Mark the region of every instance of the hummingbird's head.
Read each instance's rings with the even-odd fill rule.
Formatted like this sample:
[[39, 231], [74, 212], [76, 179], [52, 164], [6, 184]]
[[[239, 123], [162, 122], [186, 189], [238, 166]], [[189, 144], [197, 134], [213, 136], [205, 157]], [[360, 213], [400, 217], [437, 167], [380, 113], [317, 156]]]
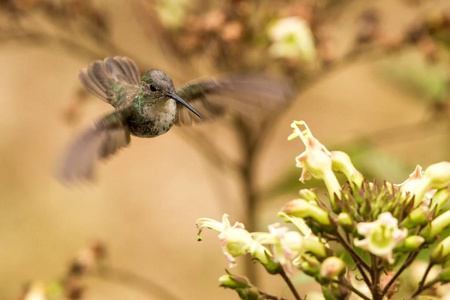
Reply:
[[173, 83], [171, 79], [168, 75], [161, 71], [156, 69], [152, 69], [144, 73], [141, 79], [141, 93], [149, 99], [160, 100], [167, 98], [167, 94], [175, 92], [175, 88]]
[[200, 114], [189, 104], [184, 100], [176, 94], [175, 88], [172, 79], [168, 75], [161, 71], [157, 69], [151, 69], [143, 74], [141, 81], [140, 91], [139, 92], [141, 97], [145, 98], [148, 101], [161, 101], [166, 100], [170, 98], [182, 104], [183, 105], [200, 118], [201, 118]]

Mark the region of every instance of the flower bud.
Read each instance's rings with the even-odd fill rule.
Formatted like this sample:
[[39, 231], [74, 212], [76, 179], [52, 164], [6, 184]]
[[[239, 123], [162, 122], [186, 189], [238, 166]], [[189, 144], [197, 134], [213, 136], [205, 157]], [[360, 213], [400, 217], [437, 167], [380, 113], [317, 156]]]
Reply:
[[311, 257], [305, 256], [304, 256], [300, 263], [298, 267], [299, 267], [301, 271], [310, 276], [315, 277], [319, 275], [320, 271], [320, 263], [315, 259]]
[[346, 232], [350, 233], [354, 230], [355, 226], [352, 219], [348, 213], [342, 212], [344, 213], [340, 213], [337, 218], [337, 221], [342, 227]]
[[427, 168], [424, 173], [424, 177], [426, 177], [430, 180], [432, 188], [436, 189], [440, 189], [448, 187], [450, 184], [450, 162], [442, 162], [431, 165]]
[[440, 242], [432, 251], [430, 255], [430, 261], [433, 263], [442, 263], [449, 257], [450, 253], [450, 236]]
[[442, 284], [444, 284], [450, 282], [450, 268], [447, 268], [443, 270], [439, 273], [439, 278]]
[[422, 179], [414, 189], [413, 192], [415, 196], [414, 204], [417, 205], [421, 202], [427, 191], [431, 189], [444, 189], [450, 185], [450, 162], [444, 162], [446, 161], [434, 164], [428, 167], [425, 171]]
[[364, 179], [363, 175], [354, 167], [351, 161], [349, 156], [345, 153], [341, 151], [332, 151], [331, 154], [332, 163], [332, 167], [333, 171], [337, 171], [345, 174], [348, 180], [352, 184], [356, 184], [356, 186], [361, 187], [362, 183]]
[[323, 243], [315, 239], [309, 238], [305, 238], [303, 241], [303, 251], [311, 254], [318, 258], [321, 261], [327, 257], [329, 252]]
[[423, 176], [422, 167], [419, 165], [417, 165], [413, 173], [410, 174], [408, 179], [403, 182], [404, 183], [398, 184], [394, 184], [395, 187], [399, 187], [404, 197], [408, 194], [413, 192], [419, 184], [421, 181]]
[[230, 288], [230, 289], [245, 288], [250, 287], [250, 284], [247, 278], [243, 276], [234, 275], [230, 274], [226, 274], [228, 275], [224, 275], [219, 278], [219, 282], [221, 287]]
[[421, 234], [426, 240], [428, 242], [430, 242], [447, 227], [450, 225], [450, 210], [445, 212], [437, 217], [427, 225]]
[[269, 274], [279, 274], [281, 270], [281, 267], [279, 263], [274, 262], [272, 258], [270, 256], [267, 249], [265, 247], [260, 244], [256, 242], [254, 242], [251, 247], [250, 252], [251, 256], [263, 265]]
[[302, 199], [290, 200], [282, 209], [282, 212], [286, 213], [287, 215], [291, 215], [296, 217], [305, 218], [309, 217], [313, 219], [322, 225], [330, 226], [331, 224], [328, 213], [322, 209], [316, 206], [311, 204], [305, 200]]
[[306, 200], [310, 202], [317, 202], [318, 199], [316, 193], [310, 189], [301, 189], [299, 192], [299, 197], [302, 199]]
[[417, 250], [425, 241], [426, 240], [422, 237], [417, 235], [413, 235], [406, 238], [402, 244], [395, 248], [397, 250], [405, 252], [411, 252]]
[[439, 212], [444, 204], [450, 199], [450, 190], [446, 189], [441, 189], [436, 192], [433, 197], [432, 200], [431, 210], [434, 210], [434, 208], [436, 212]]
[[260, 294], [258, 289], [256, 287], [252, 286], [252, 287], [244, 289], [236, 289], [236, 291], [241, 299], [252, 300], [259, 300], [263, 299]]
[[420, 206], [413, 210], [411, 212], [406, 219], [402, 222], [402, 226], [407, 228], [409, 229], [414, 227], [417, 226], [423, 225], [427, 223], [427, 219], [430, 213], [430, 211], [428, 207], [423, 205], [420, 205]]
[[329, 279], [335, 278], [340, 276], [344, 274], [346, 269], [344, 262], [339, 258], [337, 257], [331, 256], [333, 257], [329, 257], [322, 262], [320, 273], [321, 277]]

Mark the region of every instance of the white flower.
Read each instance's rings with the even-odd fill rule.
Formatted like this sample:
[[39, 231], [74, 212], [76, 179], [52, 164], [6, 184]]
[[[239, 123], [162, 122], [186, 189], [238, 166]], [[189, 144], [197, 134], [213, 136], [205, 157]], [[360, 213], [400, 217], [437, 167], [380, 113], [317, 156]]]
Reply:
[[268, 257], [270, 254], [267, 249], [257, 242], [253, 240], [251, 235], [245, 228], [244, 224], [236, 222], [232, 227], [228, 219], [228, 215], [224, 214], [221, 222], [208, 218], [204, 218], [198, 219], [196, 223], [199, 230], [199, 240], [201, 240], [200, 234], [203, 228], [207, 228], [215, 230], [219, 232], [219, 238], [222, 249], [230, 268], [234, 267], [236, 264], [235, 257], [241, 256], [250, 253], [254, 258], [258, 259], [261, 263], [265, 264], [269, 263]]
[[315, 60], [316, 56], [316, 51], [314, 43], [314, 38], [308, 25], [305, 21], [298, 17], [292, 17], [279, 20], [269, 27], [268, 34], [273, 43], [269, 49], [269, 53], [274, 57], [278, 57], [294, 59], [299, 59], [306, 62], [311, 62]]
[[[335, 193], [339, 198], [341, 194], [341, 187], [334, 174], [332, 168], [332, 163], [331, 154], [324, 145], [319, 142], [312, 134], [307, 125], [304, 121], [294, 121], [291, 125], [294, 131], [288, 138], [289, 141], [297, 137], [301, 139], [306, 148], [305, 151], [296, 157], [296, 166], [303, 169], [300, 179], [302, 182], [311, 178], [311, 176], [317, 179], [323, 180], [327, 187], [333, 207], [335, 206], [334, 199]], [[300, 130], [299, 126], [304, 126], [305, 130]]]
[[297, 231], [289, 231], [287, 227], [283, 227], [278, 223], [276, 223], [268, 226], [269, 230], [269, 233], [261, 232], [252, 233], [252, 235], [258, 243], [272, 245], [273, 253], [273, 260], [281, 265], [288, 276], [291, 276], [293, 272], [293, 262], [303, 251], [303, 241], [304, 237]]
[[25, 295], [23, 299], [26, 300], [44, 300], [46, 299], [45, 290], [45, 285], [41, 282], [34, 282], [29, 289], [29, 290]]
[[355, 246], [359, 247], [387, 260], [391, 265], [394, 261], [393, 256], [393, 249], [405, 239], [407, 235], [407, 229], [403, 228], [401, 231], [398, 227], [398, 220], [391, 215], [390, 211], [379, 215], [377, 220], [372, 222], [362, 222], [357, 224], [358, 233], [366, 237], [362, 240], [355, 239], [354, 242]]

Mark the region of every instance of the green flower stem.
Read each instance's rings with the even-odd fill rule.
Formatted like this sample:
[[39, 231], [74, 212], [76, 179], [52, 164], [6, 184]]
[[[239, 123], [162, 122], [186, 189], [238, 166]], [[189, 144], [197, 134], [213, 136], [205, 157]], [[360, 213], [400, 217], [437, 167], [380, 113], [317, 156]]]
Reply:
[[335, 194], [339, 199], [341, 196], [341, 187], [334, 173], [330, 170], [323, 174], [323, 178], [322, 178], [327, 188], [327, 189], [333, 210], [334, 212], [338, 211], [338, 207], [336, 205], [335, 198]]
[[371, 299], [359, 291], [350, 284], [344, 281], [336, 280], [337, 279], [332, 279], [331, 281], [332, 283], [336, 283], [345, 287], [349, 290], [354, 293], [360, 297], [365, 300], [371, 300]]

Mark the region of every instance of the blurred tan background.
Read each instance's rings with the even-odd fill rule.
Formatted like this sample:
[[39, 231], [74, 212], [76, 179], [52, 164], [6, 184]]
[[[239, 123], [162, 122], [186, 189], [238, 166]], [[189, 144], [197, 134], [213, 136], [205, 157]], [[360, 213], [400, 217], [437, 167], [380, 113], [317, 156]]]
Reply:
[[[160, 68], [173, 77], [176, 86], [196, 77], [239, 70], [238, 66], [226, 67], [215, 64], [220, 58], [197, 52], [175, 57], [162, 46], [163, 32], [181, 40], [182, 29], [164, 30], [151, 28], [157, 20], [145, 23], [138, 14], [140, 1], [95, 1], [92, 6], [99, 14], [107, 16], [108, 40], [125, 52], [114, 52], [93, 43], [89, 34], [80, 29], [75, 35], [65, 30], [69, 25], [52, 20], [44, 9], [34, 9], [39, 0], [31, 1], [0, 1], [0, 84], [0, 238], [0, 299], [18, 299], [25, 284], [37, 280], [52, 281], [64, 275], [73, 257], [88, 241], [99, 240], [106, 244], [108, 264], [138, 275], [162, 287], [179, 299], [237, 299], [233, 291], [218, 288], [218, 279], [227, 267], [215, 232], [203, 232], [203, 242], [197, 242], [195, 220], [201, 217], [219, 218], [227, 211], [233, 222], [244, 218], [243, 189], [238, 175], [213, 166], [197, 148], [183, 129], [175, 128], [168, 133], [155, 139], [133, 138], [131, 146], [107, 162], [99, 164], [96, 182], [66, 187], [54, 178], [55, 167], [65, 147], [96, 119], [113, 108], [91, 95], [80, 94], [81, 85], [77, 79], [78, 71], [93, 60], [115, 55], [126, 55], [136, 60], [143, 72], [146, 67]], [[317, 138], [330, 149], [341, 149], [351, 152], [368, 177], [401, 183], [418, 163], [423, 166], [442, 160], [450, 160], [449, 101], [449, 61], [448, 40], [436, 42], [436, 53], [432, 53], [413, 43], [403, 52], [389, 51], [367, 55], [323, 72], [308, 85], [301, 86], [302, 75], [293, 80], [299, 85], [299, 97], [270, 126], [271, 132], [256, 160], [255, 182], [258, 189], [271, 192], [257, 203], [257, 230], [265, 230], [268, 224], [277, 221], [276, 214], [283, 203], [295, 197], [300, 184], [291, 189], [286, 182], [296, 182], [301, 170], [294, 168], [294, 157], [305, 150], [299, 141], [287, 142], [292, 120], [305, 120]], [[408, 27], [431, 13], [446, 11], [445, 1], [400, 1], [378, 1], [370, 6], [364, 1], [334, 1], [339, 9], [328, 11], [332, 23], [327, 25], [337, 61], [352, 47], [362, 12], [376, 8], [379, 19], [376, 38], [398, 42]], [[93, 276], [88, 278], [82, 299], [163, 299], [157, 291], [139, 289], [134, 285]], [[233, 157], [239, 157], [239, 147], [226, 119], [203, 125], [200, 131], [210, 133], [216, 144]], [[50, 36], [61, 36], [76, 43], [84, 43], [97, 52], [87, 54], [50, 38], [38, 41], [29, 36], [18, 37], [8, 31], [21, 13], [24, 25]], [[323, 61], [305, 69], [302, 63], [273, 58], [276, 73], [296, 77], [295, 67], [306, 73], [323, 68]], [[260, 286], [269, 292], [289, 297], [281, 279], [267, 275], [258, 267]], [[285, 7], [279, 14], [271, 12], [272, 21], [290, 16], [290, 1], [266, 2], [260, 9]], [[205, 11], [221, 9], [212, 4], [204, 6], [200, 0], [197, 9], [190, 3], [182, 14], [200, 15]], [[434, 94], [425, 87], [447, 81], [447, 89]], [[157, 9], [162, 2], [148, 1], [143, 6]], [[243, 257], [233, 273], [243, 272]], [[185, 7], [186, 2], [173, 0], [170, 5]], [[241, 55], [252, 55], [261, 48], [256, 47]], [[266, 36], [267, 27], [260, 27], [260, 35]], [[431, 54], [438, 56], [433, 64], [429, 62]], [[437, 78], [435, 83], [421, 79], [430, 77]], [[299, 2], [310, 8], [312, 2]], [[251, 63], [242, 70], [251, 70]], [[179, 12], [172, 9], [176, 19]]]

